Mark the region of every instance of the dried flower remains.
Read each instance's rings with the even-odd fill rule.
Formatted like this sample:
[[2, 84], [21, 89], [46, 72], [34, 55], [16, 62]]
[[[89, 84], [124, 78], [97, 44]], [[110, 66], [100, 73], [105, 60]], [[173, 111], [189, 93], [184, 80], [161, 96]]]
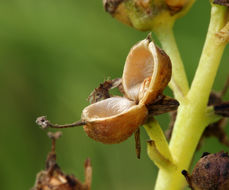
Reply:
[[56, 140], [63, 134], [60, 132], [53, 133], [49, 132], [48, 135], [52, 140], [52, 149], [50, 153], [48, 154], [46, 162], [46, 169], [42, 171], [41, 171], [37, 174], [36, 181], [34, 187], [30, 190], [90, 190], [91, 186], [92, 173], [92, 169], [91, 164], [89, 159], [88, 158], [85, 162], [85, 182], [81, 183], [76, 177], [72, 175], [67, 175], [63, 173], [56, 161], [56, 154], [55, 150]]

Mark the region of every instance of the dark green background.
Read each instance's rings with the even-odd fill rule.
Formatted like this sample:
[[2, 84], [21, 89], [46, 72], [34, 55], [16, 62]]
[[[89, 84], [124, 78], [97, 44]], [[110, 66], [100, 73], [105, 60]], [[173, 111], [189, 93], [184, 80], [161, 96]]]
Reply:
[[[80, 119], [81, 110], [88, 105], [86, 99], [90, 92], [100, 83], [109, 76], [113, 78], [121, 76], [125, 59], [131, 46], [148, 34], [137, 31], [118, 22], [105, 12], [101, 0], [93, 0], [89, 1], [81, 0], [2, 0], [0, 4], [0, 107], [0, 190], [26, 190], [33, 186], [37, 172], [44, 168], [44, 163], [47, 154], [50, 149], [50, 141], [46, 135], [46, 131], [40, 129], [34, 122], [39, 115], [47, 115], [50, 120], [57, 123], [68, 123]], [[105, 145], [94, 141], [86, 136], [82, 128], [73, 128], [63, 130], [64, 135], [57, 143], [58, 162], [64, 171], [75, 174], [79, 179], [83, 180], [84, 173], [83, 166], [84, 161], [87, 157], [91, 157], [93, 168], [93, 190], [152, 190], [156, 177], [157, 169], [146, 155], [145, 141], [149, 138], [142, 129], [142, 159], [136, 160], [133, 136], [121, 144], [113, 145]], [[175, 28], [175, 32], [190, 82], [192, 78], [198, 62], [208, 25], [210, 6], [208, 0], [201, 0], [196, 3], [187, 16], [177, 21]], [[217, 90], [221, 89], [229, 71], [229, 52], [227, 48], [213, 88]], [[196, 156], [197, 160], [203, 151], [216, 152], [223, 149], [228, 150], [225, 146], [220, 145], [216, 139], [208, 139]], [[168, 115], [163, 115], [158, 118], [164, 129], [168, 126]], [[165, 92], [171, 95], [170, 89]]]

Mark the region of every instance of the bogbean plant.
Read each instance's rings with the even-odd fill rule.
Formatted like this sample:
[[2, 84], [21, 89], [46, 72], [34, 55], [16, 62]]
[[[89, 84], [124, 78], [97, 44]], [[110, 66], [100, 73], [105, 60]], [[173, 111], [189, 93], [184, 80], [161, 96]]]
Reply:
[[[125, 64], [122, 79], [108, 80], [93, 91], [89, 98], [92, 104], [83, 110], [81, 121], [68, 125], [56, 125], [51, 123], [44, 117], [38, 118], [37, 123], [44, 128], [47, 127], [62, 128], [74, 126], [84, 125], [84, 129], [89, 137], [104, 143], [119, 143], [135, 133], [137, 155], [140, 156], [139, 135], [139, 127], [143, 125], [150, 138], [147, 144], [148, 155], [159, 169], [158, 177], [156, 181], [155, 190], [181, 190], [187, 183], [182, 173], [184, 174], [191, 188], [196, 189], [220, 189], [220, 186], [192, 186], [191, 179], [187, 172], [198, 144], [207, 126], [222, 119], [223, 116], [228, 116], [228, 112], [223, 114], [224, 110], [225, 106], [221, 106], [217, 113], [216, 106], [209, 105], [209, 98], [214, 81], [224, 49], [229, 39], [229, 1], [225, 0], [211, 0], [211, 14], [209, 26], [205, 42], [198, 66], [193, 80], [190, 86], [189, 85], [180, 54], [173, 33], [173, 27], [176, 20], [186, 14], [196, 0], [104, 0], [103, 3], [106, 11], [120, 21], [136, 29], [143, 31], [149, 31], [155, 33], [161, 44], [162, 50], [156, 46], [150, 37], [136, 44], [130, 51]], [[152, 116], [169, 111], [177, 109], [176, 117], [172, 132], [169, 145], [159, 124]], [[173, 92], [175, 100], [161, 94], [167, 83]], [[122, 93], [124, 97], [110, 97], [109, 90], [117, 86]], [[229, 181], [229, 161], [225, 160], [226, 164], [224, 168], [228, 173], [223, 177]], [[229, 158], [225, 153], [215, 155], [218, 156]], [[223, 189], [229, 188], [227, 184]], [[228, 103], [225, 108], [228, 109]], [[211, 160], [215, 159], [210, 156]]]
[[[164, 158], [159, 158], [155, 153], [154, 147], [148, 146], [148, 152], [150, 157], [155, 163], [159, 167], [159, 171], [156, 183], [155, 190], [174, 190], [183, 189], [185, 181], [180, 174], [183, 169], [188, 170], [192, 159], [202, 134], [206, 127], [221, 118], [214, 114], [213, 107], [208, 107], [208, 100], [220, 62], [224, 49], [228, 41], [229, 34], [228, 9], [229, 1], [210, 1], [211, 5], [211, 17], [205, 43], [195, 75], [190, 87], [189, 87], [183, 64], [174, 38], [173, 29], [174, 22], [179, 18], [186, 14], [196, 0], [178, 0], [136, 1], [132, 0], [122, 1], [108, 0], [104, 2], [106, 10], [119, 20], [139, 30], [154, 32], [161, 44], [163, 49], [170, 57], [172, 64], [172, 77], [169, 86], [172, 90], [175, 98], [179, 101], [180, 105], [177, 114], [169, 147], [166, 142], [157, 146], [158, 150]], [[164, 138], [159, 138], [162, 134], [156, 130], [158, 124], [148, 123], [144, 125], [150, 137], [156, 142]], [[162, 150], [168, 150], [166, 154], [162, 155]]]

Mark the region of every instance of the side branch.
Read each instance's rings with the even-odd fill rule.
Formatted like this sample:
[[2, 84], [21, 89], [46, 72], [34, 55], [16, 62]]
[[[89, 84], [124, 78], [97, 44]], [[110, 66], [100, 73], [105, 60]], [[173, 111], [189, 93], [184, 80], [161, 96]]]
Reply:
[[148, 154], [150, 158], [151, 159], [152, 159], [159, 168], [167, 169], [171, 168], [166, 166], [172, 166], [173, 164], [173, 160], [169, 149], [168, 144], [165, 137], [163, 132], [158, 122], [154, 119], [151, 121], [150, 121], [146, 124], [144, 126], [145, 129], [150, 138], [150, 141], [148, 141]]
[[151, 140], [150, 140], [148, 141], [147, 142], [147, 148], [148, 156], [149, 156], [151, 160], [153, 160], [156, 166], [161, 169], [168, 169], [172, 166], [174, 166], [172, 162], [162, 155], [156, 146], [155, 141]]

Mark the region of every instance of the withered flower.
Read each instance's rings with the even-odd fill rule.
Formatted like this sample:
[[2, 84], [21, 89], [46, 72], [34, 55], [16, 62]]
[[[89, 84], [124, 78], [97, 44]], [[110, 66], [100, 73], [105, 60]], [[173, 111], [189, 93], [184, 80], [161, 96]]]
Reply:
[[52, 140], [52, 149], [50, 153], [48, 155], [46, 162], [46, 169], [42, 171], [41, 171], [37, 174], [36, 181], [34, 187], [30, 190], [90, 190], [91, 186], [92, 170], [91, 164], [89, 159], [88, 158], [85, 162], [85, 182], [81, 183], [76, 177], [72, 175], [68, 175], [63, 172], [62, 171], [56, 161], [56, 157], [55, 146], [56, 140], [61, 136], [61, 132], [51, 133], [49, 131], [48, 135]]

